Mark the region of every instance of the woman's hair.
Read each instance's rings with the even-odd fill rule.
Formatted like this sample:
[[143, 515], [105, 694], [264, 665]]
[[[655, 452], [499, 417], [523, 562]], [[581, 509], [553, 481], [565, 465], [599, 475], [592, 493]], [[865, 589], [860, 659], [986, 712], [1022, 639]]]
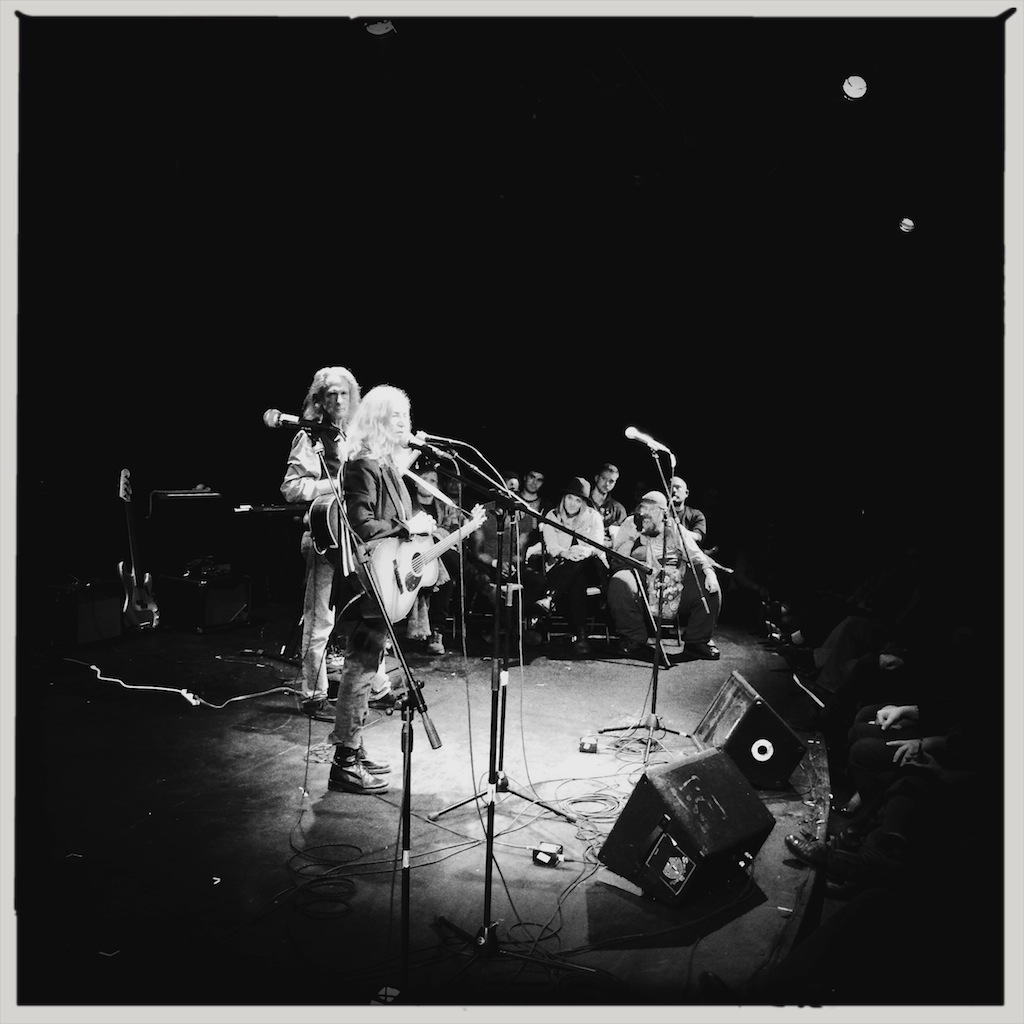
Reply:
[[360, 391], [359, 386], [353, 375], [347, 368], [338, 366], [320, 368], [314, 375], [302, 407], [302, 415], [304, 419], [322, 422], [324, 413], [323, 398], [331, 381], [340, 377], [349, 383], [350, 393], [349, 408], [347, 420], [350, 423], [360, 402]]
[[398, 388], [388, 385], [379, 385], [370, 389], [360, 402], [355, 415], [350, 421], [348, 428], [347, 459], [367, 456], [378, 461], [393, 454], [394, 445], [388, 433], [392, 413], [401, 409], [409, 416], [410, 402], [405, 392]]

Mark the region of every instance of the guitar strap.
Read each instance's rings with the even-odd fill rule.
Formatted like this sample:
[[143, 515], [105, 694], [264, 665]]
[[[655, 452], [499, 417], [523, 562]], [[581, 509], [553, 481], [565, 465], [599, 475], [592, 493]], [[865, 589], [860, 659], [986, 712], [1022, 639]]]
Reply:
[[412, 514], [411, 505], [399, 493], [405, 489], [399, 483], [390, 464], [382, 462], [380, 463], [382, 480], [395, 507], [398, 511], [400, 518], [409, 518]]

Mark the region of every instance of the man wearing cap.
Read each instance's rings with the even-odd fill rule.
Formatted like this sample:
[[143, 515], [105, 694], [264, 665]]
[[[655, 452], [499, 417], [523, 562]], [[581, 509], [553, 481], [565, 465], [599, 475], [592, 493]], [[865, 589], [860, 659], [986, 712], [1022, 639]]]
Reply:
[[[654, 570], [646, 579], [647, 594], [641, 593], [639, 576], [633, 569], [622, 569], [613, 573], [608, 586], [608, 608], [616, 632], [622, 640], [622, 652], [628, 654], [647, 653], [650, 628], [644, 600], [656, 616], [659, 602], [658, 586], [663, 584], [662, 621], [672, 621], [678, 616], [683, 626], [682, 637], [686, 654], [702, 659], [717, 660], [721, 654], [711, 639], [721, 606], [721, 589], [712, 564], [685, 527], [680, 536], [671, 517], [666, 519], [668, 502], [663, 492], [651, 491], [642, 496], [636, 514], [621, 526], [612, 550], [647, 564]], [[687, 554], [695, 572], [690, 571]]]

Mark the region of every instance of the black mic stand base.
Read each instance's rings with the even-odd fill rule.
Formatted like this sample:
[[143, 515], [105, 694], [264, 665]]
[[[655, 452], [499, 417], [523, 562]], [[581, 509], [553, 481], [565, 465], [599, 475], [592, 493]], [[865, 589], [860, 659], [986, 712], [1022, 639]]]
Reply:
[[611, 727], [598, 730], [599, 734], [615, 732], [629, 732], [643, 729], [647, 729], [643, 762], [646, 767], [649, 761], [651, 749], [654, 741], [653, 737], [655, 731], [681, 736], [689, 736], [690, 734], [673, 729], [664, 724], [664, 720], [653, 711], [647, 715], [645, 720], [629, 726]]
[[598, 973], [596, 969], [563, 961], [540, 957], [508, 949], [499, 943], [496, 924], [482, 926], [474, 936], [444, 916], [438, 916], [436, 923], [439, 928], [450, 931], [468, 945], [477, 947], [476, 951], [451, 980], [453, 981], [470, 969], [476, 961], [482, 958], [489, 960], [503, 957], [523, 962], [541, 965], [548, 969], [594, 974]]
[[[559, 816], [571, 823], [578, 823], [578, 818], [574, 815], [542, 800], [535, 796], [518, 790], [509, 783], [507, 776], [502, 773], [499, 777], [495, 788], [495, 793], [509, 793]], [[483, 799], [488, 795], [487, 791], [482, 791], [472, 796], [464, 799], [440, 810], [427, 815], [428, 821], [435, 821], [445, 814], [471, 803]]]

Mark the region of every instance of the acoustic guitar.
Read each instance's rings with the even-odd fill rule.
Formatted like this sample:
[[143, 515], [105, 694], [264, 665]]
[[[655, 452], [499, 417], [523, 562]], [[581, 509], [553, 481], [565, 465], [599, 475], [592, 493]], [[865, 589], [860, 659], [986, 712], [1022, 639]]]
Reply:
[[391, 621], [396, 622], [405, 618], [412, 609], [420, 586], [434, 586], [439, 574], [438, 557], [445, 551], [458, 545], [486, 521], [487, 511], [482, 505], [478, 505], [471, 511], [469, 520], [457, 531], [433, 543], [430, 535], [414, 535], [408, 538], [388, 537], [378, 542], [371, 551], [369, 558], [381, 595], [383, 607]]
[[152, 579], [150, 573], [140, 573], [133, 517], [131, 505], [132, 493], [129, 469], [122, 469], [119, 482], [119, 496], [125, 505], [129, 544], [129, 560], [118, 562], [118, 570], [125, 593], [122, 615], [125, 625], [132, 630], [146, 630], [155, 628], [159, 623], [159, 611], [152, 593]]

